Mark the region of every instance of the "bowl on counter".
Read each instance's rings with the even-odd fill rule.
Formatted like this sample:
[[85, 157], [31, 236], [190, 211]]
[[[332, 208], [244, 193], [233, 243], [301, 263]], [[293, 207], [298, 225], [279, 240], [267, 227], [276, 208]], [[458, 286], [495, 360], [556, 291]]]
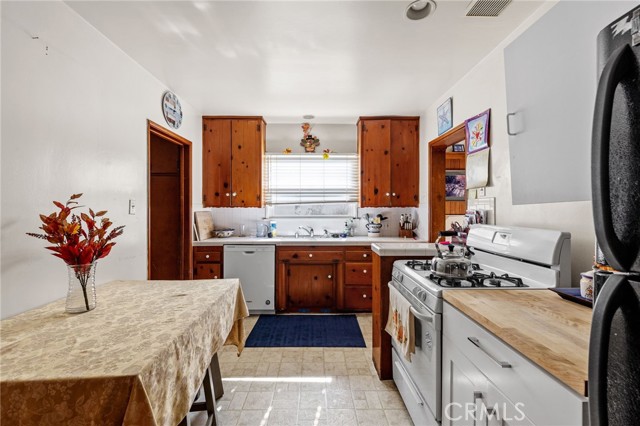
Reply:
[[228, 228], [226, 229], [217, 229], [213, 231], [214, 233], [214, 237], [217, 238], [227, 238], [233, 236], [235, 232], [235, 229]]

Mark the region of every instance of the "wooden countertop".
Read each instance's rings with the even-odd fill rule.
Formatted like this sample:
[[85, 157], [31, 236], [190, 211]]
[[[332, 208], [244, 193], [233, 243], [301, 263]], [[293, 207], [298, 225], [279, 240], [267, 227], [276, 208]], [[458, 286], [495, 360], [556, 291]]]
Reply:
[[588, 372], [588, 352], [592, 313], [590, 308], [563, 299], [548, 289], [531, 290], [444, 290], [445, 300], [530, 360], [581, 395], [585, 395]]

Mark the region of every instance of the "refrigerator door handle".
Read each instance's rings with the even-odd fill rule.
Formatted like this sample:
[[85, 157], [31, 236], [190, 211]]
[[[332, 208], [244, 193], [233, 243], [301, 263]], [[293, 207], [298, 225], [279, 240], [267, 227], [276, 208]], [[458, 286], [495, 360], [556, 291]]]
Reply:
[[608, 425], [607, 375], [610, 332], [614, 315], [624, 301], [635, 297], [635, 293], [624, 275], [611, 275], [605, 284], [594, 306], [589, 348], [588, 383], [588, 389], [591, 426], [604, 426]]
[[598, 242], [608, 262], [617, 270], [629, 270], [638, 255], [639, 247], [635, 247], [635, 250], [621, 242], [615, 233], [612, 217], [610, 194], [609, 159], [611, 122], [615, 91], [617, 86], [629, 70], [634, 69], [635, 56], [628, 44], [614, 51], [604, 68], [597, 89], [592, 135], [592, 186], [593, 210], [596, 233]]

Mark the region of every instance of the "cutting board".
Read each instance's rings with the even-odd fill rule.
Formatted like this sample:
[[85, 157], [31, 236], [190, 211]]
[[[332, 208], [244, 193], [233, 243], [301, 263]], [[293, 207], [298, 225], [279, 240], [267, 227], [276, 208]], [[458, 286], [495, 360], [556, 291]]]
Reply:
[[200, 241], [215, 237], [214, 236], [214, 226], [213, 217], [210, 211], [194, 211], [195, 220], [195, 224], [197, 236]]

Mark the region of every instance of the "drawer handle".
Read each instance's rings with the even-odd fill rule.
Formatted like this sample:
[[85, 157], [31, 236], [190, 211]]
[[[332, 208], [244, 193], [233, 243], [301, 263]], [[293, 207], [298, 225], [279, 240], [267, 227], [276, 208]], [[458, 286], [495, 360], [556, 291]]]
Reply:
[[363, 273], [366, 274], [367, 272], [366, 268], [364, 271], [363, 269]]
[[479, 341], [477, 338], [473, 337], [468, 337], [468, 340], [477, 347], [488, 356], [488, 357], [502, 368], [512, 368], [512, 366], [509, 362], [500, 361], [495, 358], [481, 346]]
[[332, 275], [328, 275], [327, 277], [328, 279], [332, 279]]
[[210, 255], [206, 254], [208, 255], [205, 255], [205, 258], [208, 259], [210, 258]]
[[313, 258], [313, 254], [311, 252], [308, 256], [311, 258], [312, 256]]
[[366, 258], [368, 257], [368, 254], [364, 253], [366, 254], [363, 254], [363, 257]]

